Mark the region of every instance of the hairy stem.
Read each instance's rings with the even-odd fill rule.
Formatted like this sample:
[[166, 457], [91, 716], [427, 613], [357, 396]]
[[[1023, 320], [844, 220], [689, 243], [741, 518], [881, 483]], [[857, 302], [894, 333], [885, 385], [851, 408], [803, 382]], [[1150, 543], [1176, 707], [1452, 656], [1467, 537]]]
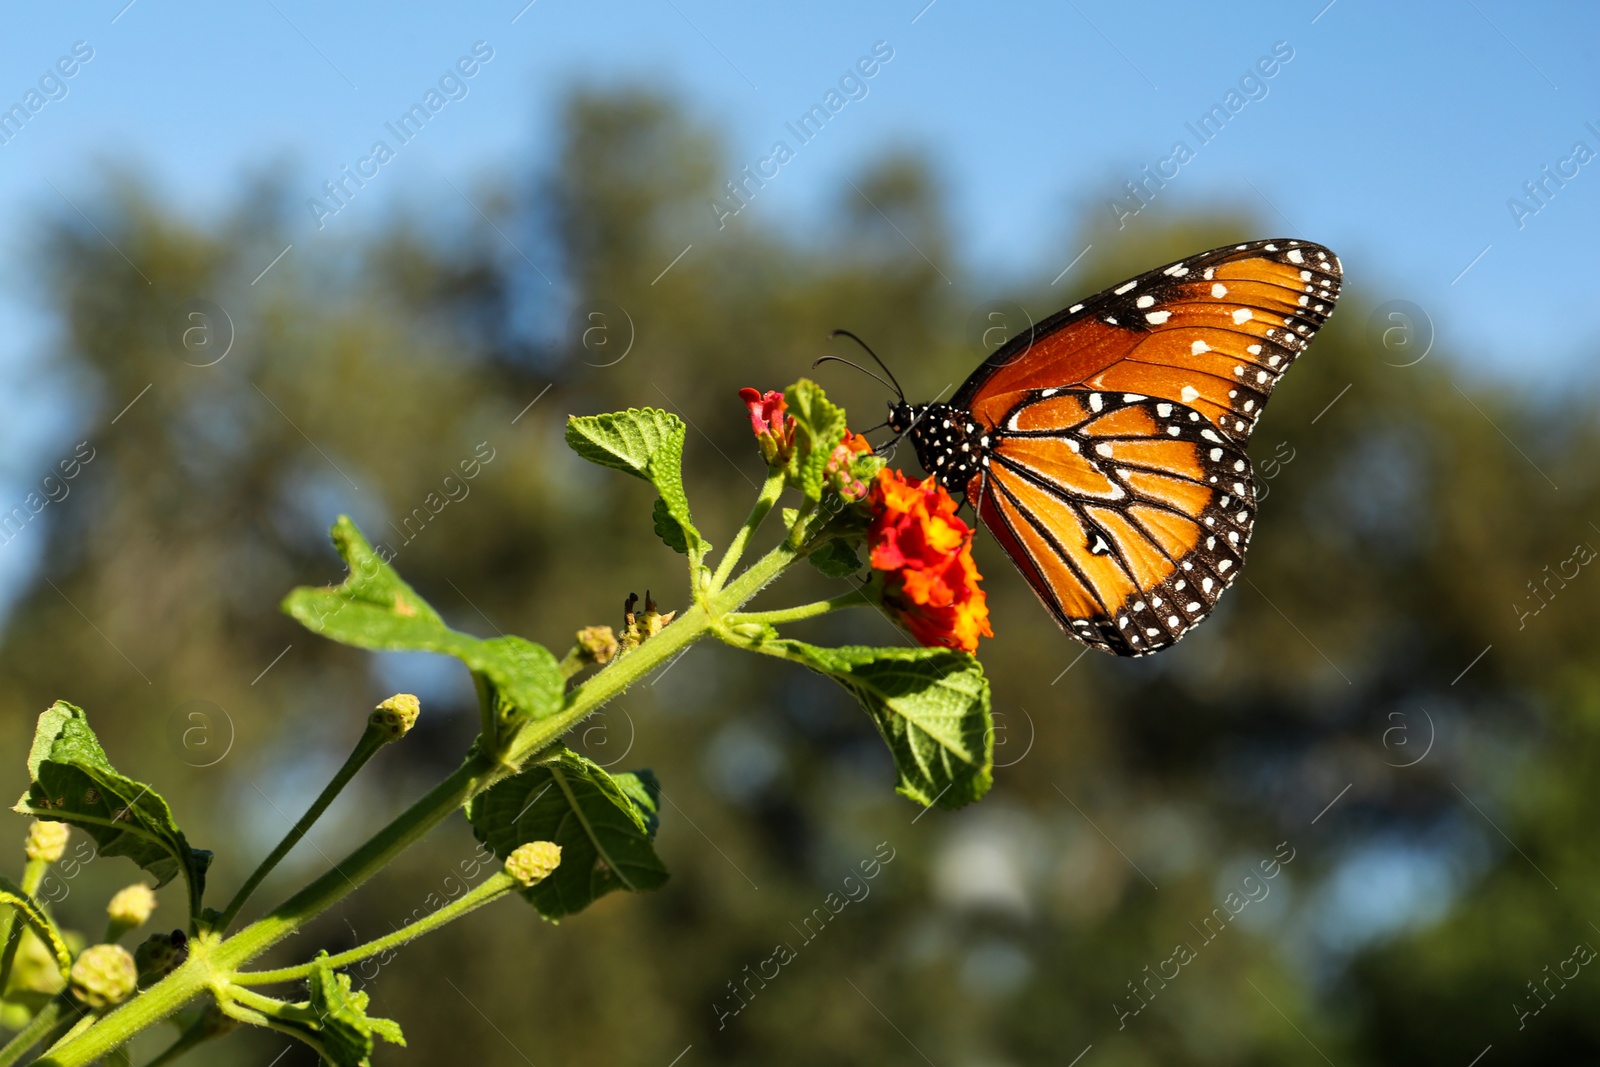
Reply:
[[304, 837], [309, 830], [364, 765], [386, 742], [389, 736], [385, 730], [375, 724], [369, 723], [346, 761], [310, 807], [242, 885], [224, 911], [215, 928], [218, 933], [225, 933], [254, 891], [278, 864]]
[[[394, 931], [390, 934], [329, 958], [325, 962], [336, 970], [407, 943], [497, 899], [517, 886], [517, 882], [502, 870], [491, 876], [478, 886], [455, 901], [438, 909], [418, 920]], [[275, 970], [237, 973], [232, 980], [234, 986], [273, 984], [298, 980], [308, 976], [321, 962], [313, 962]]]
[[723, 621], [730, 627], [746, 624], [766, 624], [775, 625], [810, 618], [848, 607], [870, 606], [870, 602], [857, 589], [836, 597], [790, 608], [761, 612], [728, 614]]
[[25, 1055], [29, 1050], [46, 1036], [63, 1018], [70, 1005], [67, 998], [68, 994], [63, 993], [46, 1004], [23, 1029], [18, 1032], [0, 1051], [0, 1067], [10, 1067]]
[[710, 591], [715, 592], [721, 589], [741, 557], [752, 535], [757, 531], [780, 497], [785, 485], [785, 477], [782, 471], [769, 469], [769, 473], [749, 514], [729, 545], [710, 583]]

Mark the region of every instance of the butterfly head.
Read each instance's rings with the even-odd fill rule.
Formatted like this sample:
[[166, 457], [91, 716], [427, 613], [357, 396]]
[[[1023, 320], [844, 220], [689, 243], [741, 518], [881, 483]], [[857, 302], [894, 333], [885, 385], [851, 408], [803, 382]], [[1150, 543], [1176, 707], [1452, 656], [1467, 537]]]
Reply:
[[892, 430], [897, 438], [905, 435], [912, 427], [925, 405], [913, 405], [903, 400], [889, 402], [888, 410], [887, 426]]

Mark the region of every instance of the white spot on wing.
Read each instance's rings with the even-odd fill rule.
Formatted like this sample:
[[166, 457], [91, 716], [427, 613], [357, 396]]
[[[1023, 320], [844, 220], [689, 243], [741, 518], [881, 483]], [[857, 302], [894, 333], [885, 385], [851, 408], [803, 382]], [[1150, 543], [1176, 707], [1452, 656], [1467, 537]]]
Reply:
[[1253, 312], [1247, 308], [1240, 308], [1232, 311], [1232, 319], [1237, 325], [1249, 321], [1253, 318]]
[[1183, 401], [1187, 403], [1194, 401], [1200, 394], [1191, 384], [1183, 386], [1180, 394]]

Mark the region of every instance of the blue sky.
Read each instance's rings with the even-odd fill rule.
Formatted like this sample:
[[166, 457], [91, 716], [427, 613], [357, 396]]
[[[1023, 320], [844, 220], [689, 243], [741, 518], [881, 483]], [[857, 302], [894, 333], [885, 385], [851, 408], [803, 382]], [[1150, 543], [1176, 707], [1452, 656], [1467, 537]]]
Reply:
[[[866, 86], [759, 194], [746, 218], [800, 232], [823, 205], [849, 191], [845, 180], [890, 148], [914, 147], [934, 160], [958, 225], [958, 253], [1002, 294], [1050, 280], [1084, 248], [1072, 225], [1085, 209], [1110, 215], [1122, 185], [1185, 141], [1194, 154], [1130, 226], [1178, 209], [1237, 204], [1258, 211], [1265, 231], [1323, 241], [1341, 253], [1351, 283], [1382, 299], [1411, 299], [1430, 313], [1443, 344], [1479, 372], [1560, 384], [1592, 379], [1587, 357], [1600, 339], [1592, 261], [1600, 239], [1600, 159], [1578, 167], [1541, 207], [1522, 188], [1571, 157], [1577, 140], [1600, 153], [1600, 8], [1572, 2], [1525, 8], [1503, 0], [1394, 5], [1357, 1], [1155, 5], [1076, 0], [1057, 6], [915, 0], [877, 4], [737, 5], [706, 0], [319, 5], [306, 0], [248, 0], [226, 5], [168, 0], [14, 7], [0, 42], [0, 108], [17, 102], [81, 40], [94, 54], [0, 150], [0, 280], [0, 489], [15, 497], [69, 431], [72, 415], [44, 385], [49, 323], [34, 309], [27, 241], [41, 212], [64, 210], [63, 197], [92, 211], [96, 178], [107, 163], [141, 172], [177, 207], [202, 218], [229, 205], [248, 172], [282, 161], [309, 201], [343, 164], [356, 165], [392, 122], [481, 40], [494, 52], [451, 103], [319, 232], [309, 209], [298, 219], [292, 256], [318, 256], [343, 232], [384, 225], [397, 211], [438, 212], [471, 223], [463, 197], [549, 157], [562, 92], [574, 84], [641, 82], [666, 87], [726, 140], [728, 176], [758, 159], [878, 41], [894, 51]], [[1216, 137], [1203, 146], [1188, 128], [1277, 46], [1293, 52]], [[38, 547], [0, 551], [0, 584]], [[1513, 196], [1540, 210], [1516, 222], [1506, 202]], [[684, 224], [709, 233], [710, 211]]]

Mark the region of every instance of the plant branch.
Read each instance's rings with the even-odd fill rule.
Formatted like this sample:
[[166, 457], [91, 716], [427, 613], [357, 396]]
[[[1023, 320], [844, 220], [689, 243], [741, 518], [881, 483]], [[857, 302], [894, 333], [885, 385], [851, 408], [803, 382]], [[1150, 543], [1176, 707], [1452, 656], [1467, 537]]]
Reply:
[[0, 1051], [0, 1067], [10, 1067], [48, 1034], [63, 1017], [65, 1011], [70, 1005], [67, 999], [68, 994], [63, 993], [45, 1004], [27, 1025], [14, 1036]]
[[369, 722], [347, 760], [313, 803], [239, 889], [224, 911], [215, 928], [220, 933], [225, 933], [253, 892], [287, 854], [301, 841], [312, 826], [365, 764], [389, 740], [389, 734], [382, 728]]
[[775, 625], [810, 618], [848, 607], [870, 606], [870, 601], [866, 600], [860, 591], [854, 590], [836, 597], [790, 608], [761, 612], [728, 614], [723, 621], [730, 627], [746, 624], [764, 624]]
[[768, 475], [748, 516], [732, 540], [711, 580], [710, 589], [713, 593], [721, 589], [741, 557], [751, 537], [762, 524], [780, 497], [785, 485], [785, 474], [780, 470], [769, 469]]
[[407, 943], [499, 898], [517, 886], [516, 880], [501, 870], [462, 897], [383, 937], [321, 961], [267, 971], [237, 973], [231, 980], [235, 987], [270, 984], [299, 980], [307, 976], [323, 962], [336, 970]]

